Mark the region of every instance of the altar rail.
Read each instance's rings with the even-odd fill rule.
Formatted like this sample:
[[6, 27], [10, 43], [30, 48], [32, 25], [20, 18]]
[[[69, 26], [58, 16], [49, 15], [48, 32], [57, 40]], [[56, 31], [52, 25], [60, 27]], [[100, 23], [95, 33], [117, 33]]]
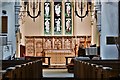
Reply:
[[60, 49], [73, 49], [75, 48], [75, 44], [82, 44], [85, 48], [90, 46], [91, 40], [91, 36], [26, 36], [25, 39], [25, 44], [26, 54], [24, 55], [29, 56], [44, 56], [43, 51], [45, 49], [57, 49], [55, 50]]
[[[50, 64], [50, 58], [52, 57], [42, 57], [36, 56], [38, 57], [32, 56], [25, 56], [25, 60], [40, 60], [41, 58], [43, 64], [45, 61], [46, 58], [48, 63], [47, 65], [49, 66]], [[45, 65], [43, 65], [43, 66], [44, 66]]]
[[120, 63], [120, 60], [75, 60], [74, 65], [74, 76], [76, 80], [78, 79], [78, 80], [80, 79], [89, 80], [93, 79], [91, 80], [118, 80], [120, 77], [120, 65], [119, 67]]

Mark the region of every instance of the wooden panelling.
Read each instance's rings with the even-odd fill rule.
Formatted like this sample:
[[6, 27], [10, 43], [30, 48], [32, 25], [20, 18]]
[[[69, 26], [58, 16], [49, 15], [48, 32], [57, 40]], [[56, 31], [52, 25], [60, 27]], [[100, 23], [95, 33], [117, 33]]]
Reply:
[[20, 57], [24, 57], [25, 55], [25, 46], [21, 45], [20, 46]]
[[2, 33], [7, 33], [8, 27], [8, 17], [6, 16], [2, 16]]

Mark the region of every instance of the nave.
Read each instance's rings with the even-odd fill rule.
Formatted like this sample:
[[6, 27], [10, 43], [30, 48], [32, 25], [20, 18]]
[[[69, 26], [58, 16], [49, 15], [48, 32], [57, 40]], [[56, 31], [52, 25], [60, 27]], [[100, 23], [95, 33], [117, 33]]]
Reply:
[[[0, 1], [0, 12], [1, 10], [0, 17], [0, 56], [0, 80], [120, 80], [120, 44], [119, 40], [120, 36], [119, 16], [120, 16], [119, 10], [120, 6], [120, 0], [90, 0], [90, 2], [87, 0], [86, 1], [82, 0], [24, 0], [17, 0], [14, 2], [2, 0], [3, 2]], [[35, 19], [35, 14], [36, 16], [38, 11], [39, 15]], [[59, 65], [57, 64], [64, 64], [64, 66]], [[21, 59], [22, 58], [29, 58], [27, 59]], [[37, 59], [31, 59], [35, 57]], [[30, 16], [33, 14], [33, 17]], [[82, 17], [79, 16], [84, 16]]]

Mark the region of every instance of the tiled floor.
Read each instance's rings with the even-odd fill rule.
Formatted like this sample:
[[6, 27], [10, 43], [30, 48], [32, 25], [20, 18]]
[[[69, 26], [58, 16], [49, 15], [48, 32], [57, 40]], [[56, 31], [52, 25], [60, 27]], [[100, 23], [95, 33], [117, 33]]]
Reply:
[[43, 77], [74, 77], [74, 74], [73, 73], [69, 73], [68, 74], [67, 69], [43, 69]]

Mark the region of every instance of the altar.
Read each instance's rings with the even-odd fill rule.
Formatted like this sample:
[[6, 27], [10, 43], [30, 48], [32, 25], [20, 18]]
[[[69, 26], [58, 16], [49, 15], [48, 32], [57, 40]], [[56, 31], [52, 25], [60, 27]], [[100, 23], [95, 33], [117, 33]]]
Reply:
[[[65, 57], [74, 56], [73, 50], [71, 49], [45, 49], [44, 51], [45, 57], [51, 57], [50, 61], [52, 65], [53, 64], [57, 64], [55, 65], [60, 64], [66, 64], [66, 60]], [[45, 63], [48, 63], [48, 60], [45, 60]]]

